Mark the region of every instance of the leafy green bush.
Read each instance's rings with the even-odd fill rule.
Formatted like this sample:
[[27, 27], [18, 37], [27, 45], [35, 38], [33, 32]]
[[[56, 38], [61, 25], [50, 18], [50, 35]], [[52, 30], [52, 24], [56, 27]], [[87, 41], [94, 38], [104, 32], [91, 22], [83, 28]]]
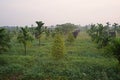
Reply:
[[108, 54], [112, 53], [116, 58], [119, 62], [120, 65], [120, 38], [117, 38], [112, 41], [111, 42], [108, 47], [107, 50]]

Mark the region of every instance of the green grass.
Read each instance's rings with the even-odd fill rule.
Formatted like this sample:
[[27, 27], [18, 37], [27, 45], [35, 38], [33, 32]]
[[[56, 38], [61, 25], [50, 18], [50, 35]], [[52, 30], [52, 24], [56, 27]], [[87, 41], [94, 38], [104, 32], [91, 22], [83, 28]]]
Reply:
[[38, 43], [37, 39], [33, 41], [32, 44], [27, 47], [27, 55], [24, 55], [24, 50], [22, 45], [18, 43], [17, 42], [15, 38], [11, 41], [11, 43], [12, 45], [10, 50], [0, 55], [0, 80], [120, 80], [120, 74], [117, 67], [118, 63], [119, 62], [115, 59], [111, 57], [104, 57], [102, 51], [103, 50], [99, 50], [96, 48], [96, 44], [93, 43], [90, 38], [85, 32], [81, 32], [73, 44], [69, 45], [66, 44], [66, 50], [65, 57], [62, 59], [57, 61], [52, 58], [51, 53], [51, 47], [53, 40], [52, 38], [46, 39], [43, 35], [41, 42], [42, 45], [39, 48]]

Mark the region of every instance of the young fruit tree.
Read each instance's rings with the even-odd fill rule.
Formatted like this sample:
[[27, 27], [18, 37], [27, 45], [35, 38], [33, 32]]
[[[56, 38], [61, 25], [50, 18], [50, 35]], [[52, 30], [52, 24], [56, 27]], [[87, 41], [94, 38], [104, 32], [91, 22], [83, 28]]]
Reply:
[[41, 21], [36, 21], [37, 26], [36, 29], [37, 33], [37, 37], [39, 40], [39, 47], [40, 45], [40, 41], [41, 35], [44, 31], [43, 27], [44, 23]]
[[54, 38], [54, 41], [52, 47], [52, 55], [54, 58], [54, 59], [58, 60], [64, 57], [65, 49], [64, 42], [62, 36], [60, 34], [56, 34]]
[[109, 27], [103, 26], [102, 24], [99, 24], [95, 25], [91, 25], [91, 27], [88, 31], [88, 32], [92, 39], [92, 41], [96, 42], [98, 44], [98, 48], [102, 48], [108, 45], [108, 44], [112, 37], [109, 35]]
[[5, 29], [3, 28], [1, 28], [0, 31], [0, 54], [2, 51], [6, 51], [10, 46], [10, 45], [9, 42], [10, 44], [10, 39], [9, 35]]
[[97, 36], [97, 32], [98, 34], [97, 28], [95, 24], [92, 24], [91, 27], [87, 32], [89, 35], [90, 37], [91, 35], [91, 40], [94, 41], [95, 41], [95, 40]]
[[22, 26], [20, 33], [19, 33], [17, 38], [19, 42], [23, 44], [24, 46], [25, 54], [26, 56], [27, 50], [27, 46], [28, 42], [32, 41], [33, 39], [33, 38], [28, 31], [27, 27], [23, 28]]
[[50, 31], [46, 26], [45, 29], [46, 39], [48, 39], [50, 35]]

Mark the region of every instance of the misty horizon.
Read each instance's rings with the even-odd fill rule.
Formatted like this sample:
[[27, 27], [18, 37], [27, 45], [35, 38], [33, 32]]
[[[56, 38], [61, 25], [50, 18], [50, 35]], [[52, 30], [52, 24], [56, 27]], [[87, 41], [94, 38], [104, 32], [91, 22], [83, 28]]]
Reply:
[[78, 25], [83, 25], [81, 26], [87, 25], [93, 23], [93, 24], [98, 23], [106, 24], [104, 23], [109, 22], [112, 24], [115, 22], [116, 23], [120, 24], [120, 9], [119, 11], [120, 5], [120, 1], [118, 0], [81, 0], [51, 0], [53, 1], [47, 0], [19, 0], [1, 0], [0, 3], [0, 13], [1, 11], [0, 20], [0, 26], [23, 26], [27, 25], [29, 26], [33, 25], [31, 24], [36, 25], [35, 21], [43, 21], [45, 24], [45, 26], [49, 26], [58, 24], [71, 23]]

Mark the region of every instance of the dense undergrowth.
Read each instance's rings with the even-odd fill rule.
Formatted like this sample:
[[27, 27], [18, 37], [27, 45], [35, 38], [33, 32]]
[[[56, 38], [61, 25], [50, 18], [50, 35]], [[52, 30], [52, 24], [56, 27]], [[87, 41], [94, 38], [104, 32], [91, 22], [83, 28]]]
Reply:
[[0, 80], [120, 80], [120, 72], [118, 66], [118, 62], [115, 58], [111, 57], [107, 57], [103, 55], [103, 51], [99, 49], [99, 51], [96, 47], [96, 44], [93, 43], [88, 35], [84, 32], [80, 32], [80, 33], [76, 40], [70, 45], [69, 46], [66, 41], [66, 51], [64, 58], [56, 61], [57, 60], [52, 59], [51, 54], [51, 45], [53, 41], [53, 39], [51, 38], [45, 39], [44, 35], [41, 39], [41, 45], [39, 48], [37, 41], [34, 41], [33, 44], [29, 45], [28, 46], [27, 51], [27, 55], [24, 55], [24, 50], [21, 44], [17, 43], [13, 37], [13, 40], [11, 42], [12, 45], [9, 51], [5, 53], [0, 55]]

